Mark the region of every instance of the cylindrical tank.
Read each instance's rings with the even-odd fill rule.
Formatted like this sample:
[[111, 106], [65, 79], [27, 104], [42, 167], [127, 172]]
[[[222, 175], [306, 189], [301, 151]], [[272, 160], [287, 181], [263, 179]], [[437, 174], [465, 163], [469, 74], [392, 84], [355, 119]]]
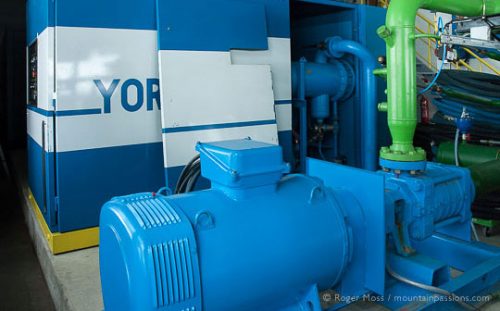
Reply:
[[[469, 167], [478, 164], [500, 159], [500, 148], [466, 143], [459, 143], [459, 162], [461, 166]], [[455, 165], [454, 142], [446, 142], [439, 145], [437, 156], [437, 162], [448, 164]]]
[[268, 153], [278, 146], [245, 150], [218, 146], [202, 155], [204, 175], [212, 179], [212, 189], [191, 194], [164, 197], [148, 193], [116, 198], [106, 204], [101, 213], [101, 242], [100, 253], [102, 286], [106, 311], [121, 310], [199, 310], [212, 311], [235, 310], [279, 310], [295, 303], [314, 285], [321, 289], [330, 288], [338, 282], [349, 260], [350, 240], [342, 209], [338, 202], [349, 202], [348, 208], [357, 208], [357, 202], [349, 192], [325, 188], [320, 180], [300, 175], [290, 175], [278, 181], [274, 178], [281, 175], [279, 166], [272, 165], [275, 154]]
[[474, 182], [476, 190], [476, 196], [480, 197], [483, 195], [491, 193], [500, 190], [500, 160], [494, 160], [488, 162], [477, 164], [470, 167], [472, 178]]
[[[331, 96], [336, 100], [344, 100], [350, 97], [353, 93], [355, 85], [354, 77], [354, 71], [351, 65], [342, 60], [332, 60], [327, 63], [305, 63], [305, 83], [306, 97], [314, 97], [322, 95], [327, 95]], [[295, 62], [292, 65], [292, 87], [294, 95], [298, 92], [299, 82], [299, 63]]]

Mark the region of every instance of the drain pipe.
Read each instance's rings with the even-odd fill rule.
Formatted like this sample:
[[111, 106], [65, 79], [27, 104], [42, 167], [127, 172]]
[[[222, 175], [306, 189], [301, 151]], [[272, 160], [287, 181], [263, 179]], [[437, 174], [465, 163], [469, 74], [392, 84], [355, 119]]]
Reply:
[[380, 158], [389, 166], [399, 167], [399, 162], [411, 169], [413, 163], [421, 162], [426, 160], [426, 154], [424, 150], [413, 147], [413, 139], [417, 123], [417, 85], [416, 78], [415, 21], [418, 10], [422, 8], [462, 16], [477, 16], [492, 15], [500, 13], [500, 0], [468, 0], [464, 1], [450, 0], [392, 0], [388, 9], [386, 24], [377, 30], [379, 36], [385, 40], [387, 47], [387, 66], [388, 100], [387, 108], [388, 116], [388, 123], [392, 138], [392, 145], [388, 147], [383, 147], [380, 152]]
[[346, 53], [355, 56], [361, 63], [364, 83], [361, 92], [361, 138], [362, 144], [361, 148], [362, 158], [362, 167], [368, 170], [375, 171], [377, 168], [377, 84], [375, 76], [373, 72], [377, 65], [376, 59], [364, 46], [357, 42], [349, 40], [344, 40], [339, 37], [333, 37], [326, 40], [326, 46], [329, 55], [334, 58], [341, 58]]

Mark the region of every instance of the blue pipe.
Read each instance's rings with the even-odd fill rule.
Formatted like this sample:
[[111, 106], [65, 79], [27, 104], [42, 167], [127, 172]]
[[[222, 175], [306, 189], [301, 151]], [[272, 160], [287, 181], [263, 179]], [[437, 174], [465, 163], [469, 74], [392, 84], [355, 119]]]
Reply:
[[[330, 96], [325, 92], [326, 88], [324, 88], [325, 93], [321, 94], [317, 96], [312, 99], [311, 115], [319, 124], [323, 124], [324, 120], [330, 116], [329, 103], [330, 105]], [[328, 61], [328, 57], [324, 51], [318, 50], [315, 57], [315, 64], [326, 64]]]
[[333, 128], [333, 144], [332, 151], [333, 159], [337, 159], [339, 156], [339, 129], [338, 118], [339, 120], [338, 111], [338, 104], [337, 100], [333, 100], [332, 103], [332, 108]]
[[361, 90], [361, 100], [362, 104], [361, 111], [362, 118], [361, 131], [361, 137], [362, 145], [361, 149], [362, 155], [362, 167], [368, 170], [375, 171], [377, 167], [377, 84], [375, 76], [373, 72], [377, 65], [375, 58], [371, 54], [365, 47], [357, 42], [343, 39], [339, 37], [333, 37], [326, 40], [327, 46], [327, 51], [330, 56], [336, 58], [341, 58], [344, 53], [352, 54], [360, 60], [362, 67], [364, 84]]
[[306, 169], [306, 165], [305, 165], [307, 154], [307, 139], [308, 135], [307, 120], [307, 108], [306, 93], [305, 72], [305, 68], [307, 61], [303, 56], [299, 61], [298, 78], [293, 80], [299, 81], [298, 86], [298, 99], [300, 115], [300, 144], [299, 148], [300, 166], [300, 172], [305, 173]]

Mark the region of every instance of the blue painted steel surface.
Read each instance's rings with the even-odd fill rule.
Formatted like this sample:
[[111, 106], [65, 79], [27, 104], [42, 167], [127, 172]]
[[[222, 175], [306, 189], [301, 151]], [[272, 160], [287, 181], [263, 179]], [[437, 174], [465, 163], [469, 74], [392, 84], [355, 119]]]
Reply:
[[283, 149], [283, 151], [284, 161], [288, 163], [293, 167], [295, 162], [295, 159], [293, 145], [293, 135], [291, 130], [287, 131], [278, 131], [278, 137], [280, 145]]
[[[310, 303], [317, 305], [318, 299], [305, 298], [312, 288], [326, 289], [339, 282], [351, 256], [350, 241], [351, 231], [345, 223], [341, 204], [348, 204], [350, 210], [356, 210], [356, 199], [348, 192], [328, 189], [317, 179], [301, 175], [290, 175], [280, 180], [281, 175], [289, 169], [282, 160], [281, 147], [247, 140], [198, 145], [202, 159], [202, 175], [212, 181], [212, 189], [192, 194], [164, 197], [142, 194], [114, 199], [104, 206], [101, 216], [101, 270], [105, 308], [109, 310], [153, 310], [162, 306], [164, 310], [182, 310], [194, 307], [198, 310], [303, 310]], [[170, 245], [188, 240], [190, 245], [172, 249]], [[158, 257], [153, 249], [163, 244]], [[201, 288], [196, 284], [201, 274]], [[201, 307], [197, 303], [203, 297]]]
[[[399, 174], [382, 172], [386, 179], [386, 212], [390, 215], [395, 215], [394, 221], [388, 224], [397, 253], [407, 255], [414, 251], [410, 240], [423, 240], [431, 237], [438, 227], [440, 231], [445, 232], [448, 225], [459, 223], [462, 230], [456, 238], [469, 239], [471, 214], [470, 207], [474, 198], [474, 187], [468, 170], [442, 164], [429, 163], [425, 172], [417, 176], [412, 176], [407, 173]], [[452, 237], [454, 232], [448, 232]]]
[[247, 49], [264, 50], [268, 49], [266, 22], [266, 11], [263, 3], [248, 2], [239, 2], [230, 0], [222, 1], [208, 1], [204, 0], [198, 1], [168, 1], [158, 0], [159, 29], [167, 29], [167, 31], [159, 31], [159, 50], [182, 50], [225, 51], [232, 49]]
[[59, 231], [63, 232], [95, 226], [99, 223], [100, 207], [112, 196], [147, 191], [161, 187], [164, 183], [162, 148], [162, 143], [133, 145], [57, 153], [57, 189], [59, 205], [67, 207], [58, 211]]
[[27, 9], [26, 16], [29, 22], [27, 26], [27, 45], [31, 44], [36, 38], [38, 34], [39, 34], [48, 27], [54, 26], [55, 15], [54, 2], [47, 0], [31, 0], [26, 2]]
[[363, 77], [364, 84], [362, 84], [362, 90], [360, 99], [361, 103], [361, 136], [362, 146], [361, 151], [362, 167], [368, 170], [375, 171], [377, 168], [376, 160], [377, 156], [377, 111], [376, 107], [377, 99], [377, 82], [373, 72], [377, 65], [375, 58], [369, 50], [364, 46], [357, 42], [343, 39], [339, 37], [332, 37], [326, 41], [328, 53], [333, 57], [338, 58], [342, 57], [344, 53], [356, 56], [360, 62], [361, 66], [360, 70]]
[[[109, 0], [103, 1], [93, 0], [38, 0], [29, 0], [28, 5], [28, 17], [30, 24], [28, 31], [28, 42], [32, 42], [36, 37], [37, 33], [41, 33], [45, 28], [55, 26], [123, 29], [157, 30], [156, 10], [156, 0]], [[243, 6], [252, 5], [265, 5], [264, 24], [267, 24], [267, 34], [272, 37], [289, 38], [289, 15], [281, 13], [288, 10], [288, 1], [277, 0], [247, 0]], [[208, 3], [209, 7], [205, 6], [205, 11], [200, 12], [209, 14], [221, 8], [225, 12], [231, 12], [229, 7], [240, 1], [230, 0], [197, 0], [185, 1], [159, 0], [160, 5], [169, 2], [178, 10], [172, 17], [177, 21], [182, 22], [178, 19], [183, 18], [182, 9], [190, 8], [188, 13], [192, 14], [193, 10]], [[198, 27], [198, 30], [206, 34], [206, 29]], [[215, 33], [211, 39], [217, 38], [220, 34]], [[201, 16], [201, 22], [208, 16]], [[236, 23], [242, 23], [236, 16]], [[191, 28], [197, 25], [187, 25]], [[249, 27], [244, 23], [242, 27]], [[194, 27], [190, 31], [197, 31]]]
[[58, 230], [57, 222], [56, 205], [55, 195], [56, 191], [55, 173], [55, 157], [53, 152], [44, 152], [43, 148], [32, 138], [28, 135], [27, 143], [28, 161], [27, 165], [28, 169], [28, 182], [34, 197], [50, 229], [56, 231]]
[[385, 181], [384, 177], [377, 173], [309, 158], [307, 164], [307, 175], [319, 178], [329, 187], [347, 190], [354, 194], [362, 208], [359, 212], [351, 209], [349, 204], [345, 205], [345, 211], [350, 213], [347, 221], [352, 226], [355, 239], [353, 246], [353, 261], [344, 277], [338, 290], [342, 295], [354, 297], [365, 294], [368, 290], [383, 295], [385, 282], [386, 230], [386, 224], [384, 207]]
[[407, 171], [405, 172], [414, 171], [425, 171], [425, 170], [427, 166], [427, 161], [408, 162], [396, 161], [389, 160], [380, 158], [379, 160], [379, 164], [382, 168], [394, 170]]
[[[385, 55], [385, 43], [377, 37], [375, 31], [385, 20], [386, 11], [381, 8], [370, 6], [346, 4], [342, 2], [326, 0], [301, 0], [292, 2], [292, 7], [297, 6], [296, 11], [302, 11], [298, 18], [292, 23], [292, 57], [297, 62], [302, 55], [310, 61], [314, 61], [316, 50], [310, 47], [316, 46], [327, 38], [335, 36], [339, 36], [347, 40], [358, 42], [369, 50], [373, 56]], [[379, 145], [387, 142], [388, 136], [387, 122], [383, 122], [385, 117], [381, 116], [376, 120], [375, 128], [379, 131], [375, 135], [375, 140], [366, 140], [362, 139], [363, 114], [366, 107], [369, 111], [372, 106], [365, 105], [361, 98], [369, 98], [366, 87], [356, 87], [354, 95], [349, 99], [337, 102], [338, 110], [338, 144], [335, 141], [336, 133], [326, 133], [323, 145], [323, 153], [326, 159], [332, 160], [337, 156], [351, 166], [363, 167], [363, 157], [367, 154], [361, 152], [363, 143]], [[367, 76], [359, 59], [347, 55], [344, 59], [348, 61], [354, 69], [355, 86], [365, 86], [372, 77]], [[385, 81], [378, 81], [376, 87], [376, 102], [382, 101], [385, 97], [384, 91], [386, 87]], [[371, 169], [376, 170], [376, 157], [371, 157]], [[330, 125], [333, 121], [331, 117], [325, 122]], [[369, 138], [374, 133], [366, 131]], [[298, 126], [298, 120], [294, 126]]]
[[[305, 97], [315, 97], [324, 94], [331, 96], [336, 100], [344, 100], [348, 98], [352, 95], [355, 86], [353, 67], [345, 61], [339, 60], [332, 60], [331, 62], [327, 63], [305, 62], [305, 71], [306, 73], [304, 77], [305, 89]], [[300, 63], [295, 61], [292, 65], [292, 86], [293, 94], [297, 95], [299, 86]]]
[[[324, 91], [317, 95], [313, 97], [311, 101], [311, 115], [315, 122], [321, 125], [330, 115], [330, 96], [328, 96], [327, 92]], [[315, 56], [314, 61], [318, 64], [324, 64], [328, 63], [328, 56], [322, 51], [318, 51]], [[309, 76], [308, 75], [309, 71], [306, 70], [305, 73], [306, 73], [305, 77]], [[303, 81], [307, 82], [307, 78], [303, 79]], [[307, 87], [306, 90], [307, 93]]]
[[[421, 283], [440, 287], [466, 298], [491, 289], [500, 279], [500, 249], [465, 240], [464, 234], [455, 236], [446, 229], [457, 224], [470, 235], [470, 206], [474, 191], [469, 173], [466, 169], [430, 163], [425, 173], [416, 176], [383, 172], [371, 172], [308, 158], [307, 176], [293, 174], [281, 177], [290, 168], [283, 162], [281, 147], [249, 140], [236, 140], [197, 145], [202, 163], [202, 174], [213, 183], [210, 190], [167, 197], [146, 193], [113, 199], [105, 205], [101, 214], [101, 276], [106, 309], [151, 310], [176, 310], [190, 308], [209, 310], [277, 310], [282, 311], [319, 310], [317, 291], [333, 289], [343, 297], [362, 297], [368, 293], [383, 295], [380, 301], [392, 308], [407, 306], [408, 300], [389, 300], [389, 296], [400, 295], [409, 299], [428, 297], [426, 301], [418, 301], [418, 306], [429, 307], [440, 300], [432, 293], [386, 278], [386, 265], [400, 275]], [[450, 279], [451, 266], [465, 272], [458, 278]], [[329, 310], [343, 307], [353, 300], [339, 302]], [[451, 306], [445, 303], [438, 306]]]
[[[477, 242], [470, 242], [459, 239], [452, 238], [446, 235], [437, 234], [423, 241], [413, 241], [419, 254], [403, 258], [393, 255], [390, 261], [393, 270], [404, 277], [416, 280], [427, 285], [435, 286], [455, 294], [454, 298], [436, 294], [399, 282], [388, 282], [386, 292], [383, 301], [384, 305], [393, 310], [404, 308], [408, 309], [429, 310], [464, 310], [464, 307], [456, 303], [453, 299], [459, 299], [473, 306], [477, 303], [481, 305], [484, 301], [478, 300], [498, 291], [500, 279], [500, 249]], [[457, 277], [449, 279], [445, 276], [451, 272], [451, 267], [464, 272]], [[394, 299], [394, 297], [407, 297], [404, 299]], [[435, 274], [431, 274], [430, 269], [435, 269]]]
[[230, 123], [214, 124], [191, 126], [171, 128], [163, 128], [161, 133], [167, 133], [186, 132], [203, 130], [214, 129], [232, 128], [264, 125], [276, 124], [276, 120], [264, 120], [256, 121], [238, 122]]
[[226, 51], [232, 49], [267, 50], [268, 46], [267, 37], [274, 37], [289, 38], [289, 25], [288, 14], [282, 14], [288, 11], [288, 1], [256, 0], [247, 1], [221, 0], [193, 0], [189, 1], [181, 0], [159, 0], [157, 8], [160, 17], [158, 28], [168, 30], [159, 32], [159, 50]]
[[[373, 71], [376, 67], [376, 61], [367, 48], [356, 42], [336, 37], [332, 37], [325, 40], [326, 49], [317, 51], [313, 63], [293, 63], [292, 72], [292, 89], [296, 97], [300, 89], [304, 89], [304, 97], [313, 97], [311, 101], [311, 117], [321, 124], [331, 117], [330, 108], [331, 102], [345, 101], [352, 95], [356, 81], [353, 69], [347, 62], [338, 59], [343, 57], [345, 53], [356, 56], [361, 62], [361, 70], [365, 84], [363, 84], [361, 95], [361, 135], [362, 147], [360, 151], [362, 167], [368, 170], [375, 171], [377, 167], [376, 161], [377, 155], [377, 112], [376, 108], [377, 96], [377, 85]], [[334, 135], [334, 145], [338, 145], [338, 136]], [[305, 131], [300, 135], [308, 135]], [[336, 117], [333, 121], [337, 123]], [[337, 154], [337, 149], [333, 148]]]
[[[64, 232], [96, 226], [99, 219], [100, 207], [113, 195], [120, 195], [157, 188], [164, 183], [162, 149], [161, 143], [112, 147], [59, 153], [43, 152], [41, 147], [28, 135], [28, 168], [29, 183], [34, 196], [49, 227], [54, 232]], [[42, 157], [45, 157], [45, 173], [44, 175]], [[56, 203], [60, 206], [65, 206], [56, 212]]]
[[[28, 34], [27, 32], [28, 43], [31, 43], [37, 36], [40, 33], [48, 27], [60, 26], [69, 27], [105, 28], [126, 29], [156, 30], [156, 25], [155, 10], [156, 0], [109, 0], [105, 1], [93, 0], [30, 0], [27, 2]], [[134, 19], [129, 17], [134, 15]]]

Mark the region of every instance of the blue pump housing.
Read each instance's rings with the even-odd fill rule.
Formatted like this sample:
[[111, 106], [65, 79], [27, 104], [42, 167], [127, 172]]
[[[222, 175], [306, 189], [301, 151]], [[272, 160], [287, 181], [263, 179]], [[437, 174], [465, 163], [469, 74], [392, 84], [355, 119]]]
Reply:
[[[365, 295], [422, 295], [426, 293], [386, 279], [386, 264], [398, 273], [428, 285], [437, 286], [472, 295], [490, 287], [500, 279], [500, 251], [470, 242], [467, 234], [470, 223], [470, 205], [474, 191], [468, 170], [442, 165], [429, 164], [427, 171], [418, 176], [366, 171], [313, 159], [308, 160], [308, 175], [286, 174], [289, 168], [283, 161], [281, 147], [249, 140], [236, 140], [196, 145], [201, 156], [203, 176], [212, 182], [212, 189], [182, 195], [168, 196], [146, 193], [114, 198], [104, 206], [101, 213], [100, 256], [102, 288], [106, 310], [217, 310], [264, 310], [275, 311], [322, 310], [318, 291], [333, 290], [342, 297], [361, 297]], [[339, 300], [327, 310], [340, 309], [353, 300]], [[456, 279], [450, 279], [452, 266], [465, 273]], [[401, 308], [403, 303], [385, 300], [390, 308]], [[479, 279], [484, 281], [471, 287], [470, 283]]]

